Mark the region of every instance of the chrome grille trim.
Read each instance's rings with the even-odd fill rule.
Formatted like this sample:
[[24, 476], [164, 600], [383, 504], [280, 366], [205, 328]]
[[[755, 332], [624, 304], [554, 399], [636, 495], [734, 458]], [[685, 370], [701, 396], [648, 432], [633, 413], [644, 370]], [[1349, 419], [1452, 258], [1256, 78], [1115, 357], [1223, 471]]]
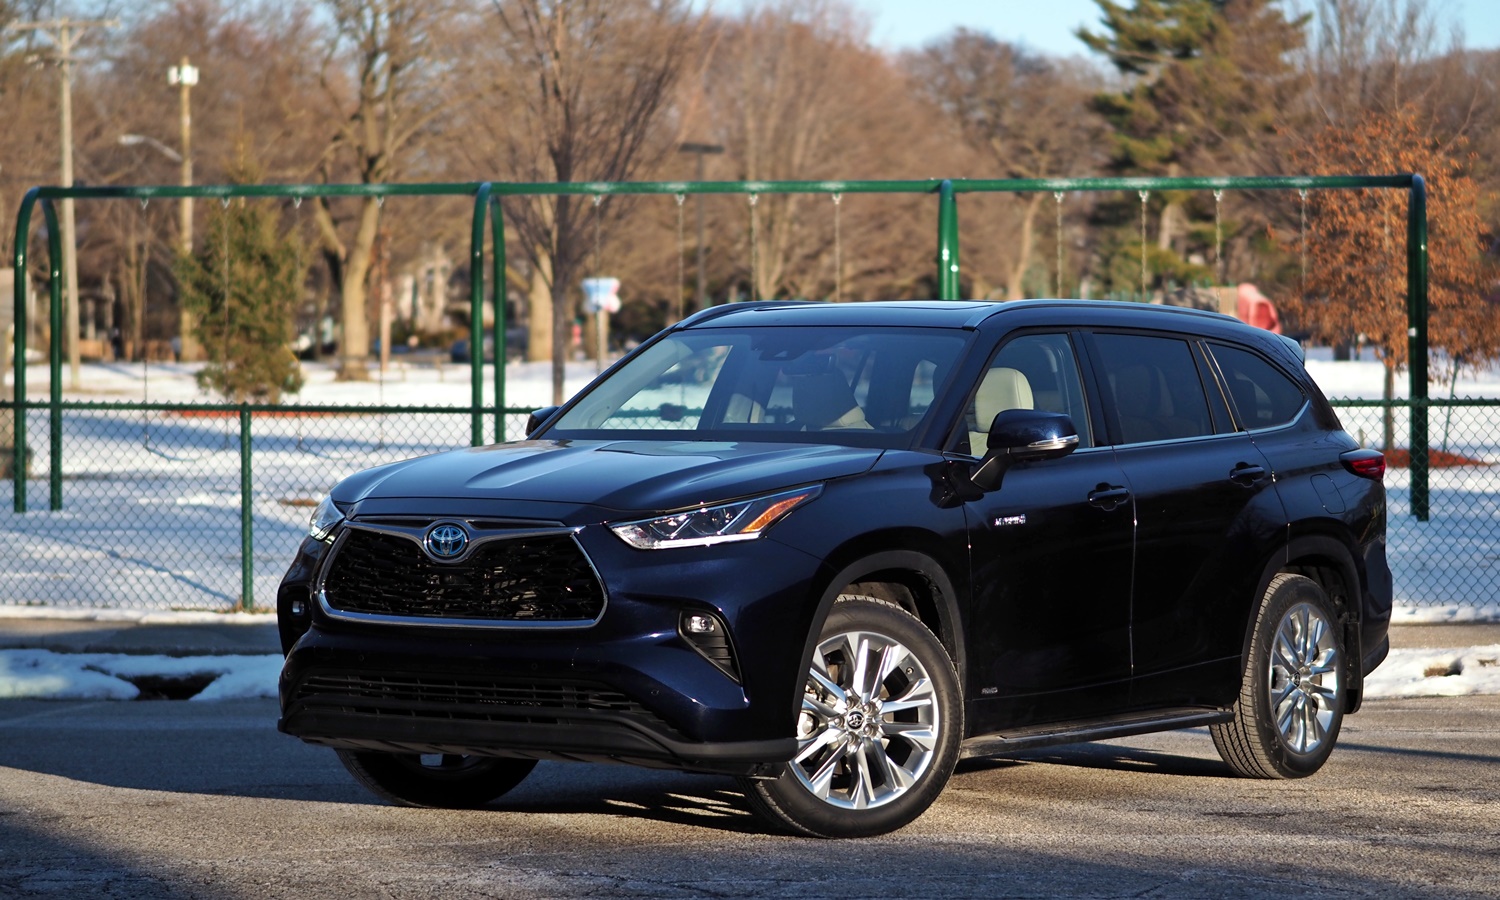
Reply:
[[[510, 527], [491, 529], [475, 527], [474, 521], [494, 522], [494, 517], [476, 520], [448, 517], [401, 517], [404, 521], [392, 521], [396, 517], [382, 516], [375, 522], [349, 521], [344, 523], [314, 581], [312, 594], [324, 614], [335, 620], [360, 623], [457, 628], [565, 630], [587, 628], [597, 624], [608, 607], [608, 595], [597, 568], [576, 537], [583, 527], [569, 527], [548, 523], [536, 523], [531, 527]], [[570, 619], [533, 619], [439, 616], [351, 610], [337, 607], [329, 597], [328, 578], [335, 572], [342, 553], [353, 535], [363, 533], [399, 538], [410, 542], [417, 558], [431, 561], [422, 545], [427, 530], [438, 522], [463, 522], [470, 532], [470, 543], [465, 552], [454, 560], [432, 566], [461, 568], [487, 547], [497, 542], [542, 538], [566, 537], [586, 565], [598, 593], [598, 612], [593, 617]]]

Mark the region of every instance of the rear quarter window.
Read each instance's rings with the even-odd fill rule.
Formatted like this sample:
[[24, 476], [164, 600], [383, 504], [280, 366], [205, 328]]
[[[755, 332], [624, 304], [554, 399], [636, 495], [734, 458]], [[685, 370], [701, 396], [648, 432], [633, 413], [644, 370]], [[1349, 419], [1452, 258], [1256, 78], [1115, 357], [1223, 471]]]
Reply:
[[1280, 369], [1250, 351], [1224, 344], [1210, 344], [1210, 349], [1222, 374], [1242, 427], [1247, 430], [1257, 430], [1285, 425], [1295, 419], [1307, 401], [1302, 389]]

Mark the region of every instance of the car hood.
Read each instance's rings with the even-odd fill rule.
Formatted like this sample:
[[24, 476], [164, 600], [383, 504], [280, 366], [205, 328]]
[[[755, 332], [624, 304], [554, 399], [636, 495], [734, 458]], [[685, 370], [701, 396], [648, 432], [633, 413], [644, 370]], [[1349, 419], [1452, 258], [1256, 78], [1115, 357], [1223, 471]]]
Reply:
[[739, 498], [791, 486], [856, 475], [873, 467], [882, 450], [817, 444], [721, 443], [694, 441], [530, 441], [447, 452], [366, 470], [345, 480], [335, 491], [335, 499], [345, 503], [369, 500], [423, 499], [508, 500], [586, 505], [621, 511], [656, 512]]

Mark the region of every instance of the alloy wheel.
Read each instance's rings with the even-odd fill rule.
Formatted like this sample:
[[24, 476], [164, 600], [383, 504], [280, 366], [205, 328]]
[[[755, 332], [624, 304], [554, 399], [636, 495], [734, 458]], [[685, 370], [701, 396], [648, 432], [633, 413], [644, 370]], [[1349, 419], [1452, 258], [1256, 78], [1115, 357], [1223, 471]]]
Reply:
[[1276, 630], [1273, 651], [1270, 656], [1268, 685], [1270, 705], [1278, 733], [1289, 750], [1299, 754], [1313, 753], [1321, 748], [1338, 713], [1341, 661], [1333, 627], [1318, 608], [1308, 603], [1300, 603], [1287, 610]]
[[870, 631], [849, 631], [824, 639], [814, 652], [798, 722], [798, 750], [790, 769], [807, 791], [834, 807], [863, 810], [895, 801], [920, 780], [933, 761], [943, 723], [937, 691], [926, 667], [908, 647], [888, 636]]

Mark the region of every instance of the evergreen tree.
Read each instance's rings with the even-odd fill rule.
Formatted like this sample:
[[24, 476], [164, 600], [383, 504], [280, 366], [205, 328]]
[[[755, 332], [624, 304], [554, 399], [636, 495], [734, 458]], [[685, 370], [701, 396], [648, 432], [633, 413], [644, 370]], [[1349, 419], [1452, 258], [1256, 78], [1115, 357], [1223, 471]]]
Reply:
[[[1106, 56], [1126, 79], [1120, 91], [1099, 94], [1092, 105], [1112, 128], [1110, 170], [1120, 174], [1176, 177], [1256, 173], [1274, 167], [1266, 148], [1275, 146], [1277, 115], [1297, 86], [1290, 53], [1302, 45], [1306, 16], [1288, 20], [1278, 0], [1139, 0], [1132, 7], [1113, 0], [1096, 0], [1102, 12], [1102, 33], [1080, 29], [1078, 36], [1093, 50]], [[1176, 192], [1150, 199], [1158, 211], [1155, 249], [1148, 254], [1150, 271], [1168, 278], [1199, 276], [1210, 270], [1184, 262], [1193, 251], [1207, 258], [1204, 235], [1212, 235], [1213, 203]], [[1142, 235], [1120, 243], [1120, 253], [1136, 259], [1137, 287]], [[1115, 220], [1139, 220], [1116, 209]], [[1211, 223], [1207, 230], [1194, 221]]]
[[[304, 381], [291, 345], [294, 337], [294, 314], [301, 295], [305, 269], [300, 243], [294, 235], [279, 235], [279, 212], [273, 203], [236, 198], [227, 206], [217, 205], [208, 216], [207, 231], [197, 254], [179, 257], [176, 268], [182, 303], [194, 318], [194, 332], [209, 360], [198, 376], [199, 386], [216, 391], [233, 402], [279, 402], [283, 393], [298, 393]], [[256, 180], [243, 169], [234, 177], [237, 184]]]

